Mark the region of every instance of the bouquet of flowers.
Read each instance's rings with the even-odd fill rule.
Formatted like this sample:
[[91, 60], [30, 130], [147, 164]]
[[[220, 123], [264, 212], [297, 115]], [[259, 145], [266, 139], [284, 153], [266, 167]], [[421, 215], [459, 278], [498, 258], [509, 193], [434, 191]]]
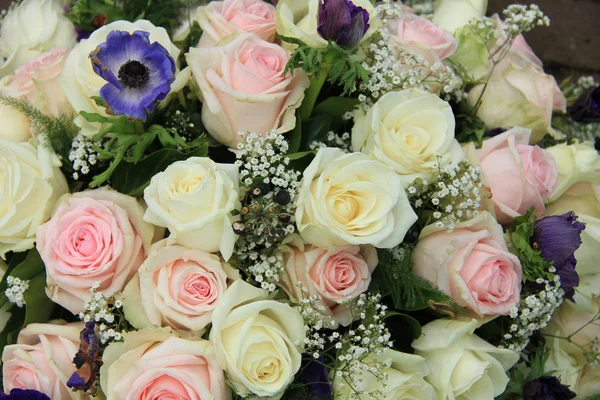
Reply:
[[500, 15], [486, 16], [487, 0], [276, 0], [21, 0], [1, 14], [0, 41], [0, 349], [2, 353], [3, 399], [214, 400], [405, 399], [600, 399], [600, 154], [600, 89], [591, 77], [560, 82], [548, 74], [521, 34], [551, 22], [536, 5], [511, 5]]

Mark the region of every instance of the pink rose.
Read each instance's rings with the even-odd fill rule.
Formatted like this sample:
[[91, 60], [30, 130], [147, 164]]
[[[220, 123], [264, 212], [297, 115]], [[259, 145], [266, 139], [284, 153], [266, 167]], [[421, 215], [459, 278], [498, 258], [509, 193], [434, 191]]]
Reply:
[[266, 41], [272, 42], [276, 31], [275, 14], [276, 10], [274, 6], [262, 0], [225, 0], [223, 1], [214, 1], [210, 2], [205, 6], [198, 7], [197, 12], [197, 20], [203, 31], [200, 41], [197, 47], [213, 47], [224, 38], [230, 35], [243, 32], [254, 33], [262, 39]]
[[418, 275], [434, 283], [442, 290], [451, 296], [456, 303], [469, 308], [475, 314], [480, 317], [488, 315], [506, 315], [520, 300], [522, 269], [519, 259], [509, 251], [504, 238], [502, 227], [498, 224], [490, 213], [484, 211], [472, 220], [456, 224], [456, 228], [450, 233], [444, 228], [438, 228], [431, 224], [422, 231], [413, 253], [413, 271]]
[[292, 75], [283, 73], [290, 55], [280, 46], [264, 41], [252, 34], [242, 34], [224, 46], [209, 48], [192, 48], [186, 57], [205, 100], [202, 110], [202, 119], [206, 129], [216, 140], [229, 147], [235, 147], [241, 140], [238, 131], [250, 131], [260, 134], [265, 134], [274, 129], [281, 133], [288, 132], [295, 127], [295, 111], [300, 105], [304, 97], [304, 91], [309, 85], [309, 80], [303, 72], [297, 71]]
[[58, 79], [63, 69], [69, 50], [65, 49], [53, 49], [36, 57], [31, 59], [24, 65], [16, 69], [14, 74], [6, 86], [0, 88], [0, 91], [5, 95], [17, 98], [25, 98], [41, 110], [47, 114], [57, 116], [61, 112], [68, 111], [69, 104], [59, 84]]
[[529, 145], [530, 130], [520, 128], [514, 128], [499, 135], [485, 141], [481, 149], [477, 151], [477, 157], [491, 195], [491, 199], [498, 221], [502, 224], [508, 224], [514, 218], [525, 214], [528, 209], [533, 206], [535, 215], [541, 216], [545, 210], [544, 202], [553, 192], [557, 182], [558, 170], [553, 156], [547, 151], [537, 146]]
[[201, 251], [180, 246], [166, 246], [166, 239], [152, 246], [150, 253], [139, 269], [137, 276], [132, 279], [123, 293], [125, 314], [128, 321], [138, 329], [154, 326], [161, 327], [169, 326], [173, 328], [199, 332], [211, 322], [211, 316], [218, 300], [228, 286], [228, 278], [239, 278], [239, 273], [227, 264], [222, 263], [218, 256]]
[[145, 329], [124, 335], [124, 342], [114, 342], [107, 347], [103, 355], [103, 365], [100, 371], [101, 387], [107, 398], [112, 400], [141, 399], [178, 399], [185, 400], [218, 399], [226, 400], [231, 399], [231, 393], [225, 383], [223, 371], [219, 366], [211, 343], [198, 337], [188, 340], [174, 336], [166, 329]]
[[332, 317], [336, 322], [346, 326], [352, 322], [352, 315], [349, 308], [339, 303], [356, 297], [366, 291], [371, 281], [371, 275], [378, 262], [377, 254], [375, 248], [371, 245], [338, 247], [331, 250], [323, 249], [309, 245], [305, 245], [299, 237], [295, 237], [284, 251], [284, 258], [285, 272], [282, 277], [282, 286], [294, 299], [300, 299], [304, 296], [298, 284], [302, 283], [302, 289], [306, 290], [309, 296], [316, 295], [321, 298], [316, 305], [324, 307], [323, 314]]
[[94, 190], [65, 195], [59, 199], [57, 208], [51, 219], [45, 224], [39, 227], [37, 233], [37, 248], [46, 266], [47, 280], [46, 292], [52, 300], [75, 314], [83, 311], [85, 301], [91, 297], [90, 291], [95, 282], [101, 283], [98, 291], [109, 296], [122, 289], [135, 273], [145, 258], [154, 234], [154, 227], [143, 220], [144, 209], [135, 198], [121, 194], [116, 191], [104, 187]]
[[417, 55], [422, 55], [431, 65], [449, 57], [455, 52], [458, 46], [457, 40], [450, 34], [428, 20], [422, 17], [412, 14], [404, 14], [402, 17], [386, 21], [393, 40], [403, 49]]
[[8, 393], [15, 388], [36, 390], [45, 394], [52, 399], [78, 399], [80, 395], [66, 386], [66, 382], [76, 370], [72, 360], [79, 348], [79, 335], [84, 323], [75, 323], [69, 324], [57, 323], [55, 324], [28, 324], [19, 334], [17, 344], [6, 346], [2, 354], [4, 391]]

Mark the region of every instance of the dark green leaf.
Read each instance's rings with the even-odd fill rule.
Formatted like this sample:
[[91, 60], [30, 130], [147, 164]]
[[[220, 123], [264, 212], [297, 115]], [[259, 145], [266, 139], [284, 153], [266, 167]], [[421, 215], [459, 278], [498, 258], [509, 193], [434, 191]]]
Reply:
[[299, 150], [308, 150], [309, 145], [312, 141], [324, 139], [330, 130], [331, 132], [332, 116], [325, 114], [321, 114], [302, 122], [301, 130], [302, 130]]
[[174, 149], [161, 149], [145, 157], [137, 163], [130, 163], [122, 162], [116, 169], [111, 180], [112, 187], [120, 192], [131, 196], [138, 197], [143, 196], [143, 191], [148, 185], [152, 177], [158, 173], [163, 171], [171, 164], [177, 161], [184, 160], [190, 157], [202, 157], [207, 155], [208, 147], [206, 143], [204, 145], [190, 152], [184, 153]]
[[106, 117], [96, 113], [91, 113], [84, 111], [80, 111], [80, 115], [84, 117], [88, 122], [96, 122], [103, 123], [112, 122], [112, 118]]
[[302, 124], [300, 116], [298, 110], [296, 113], [296, 125], [293, 130], [288, 133], [289, 137], [289, 144], [288, 153], [295, 153], [299, 151], [302, 138]]
[[302, 152], [293, 153], [289, 154], [286, 154], [286, 157], [293, 161], [298, 160], [310, 155], [314, 155], [317, 153], [314, 151], [304, 151]]
[[46, 285], [46, 275], [44, 271], [30, 280], [28, 289], [24, 294], [26, 313], [24, 324], [24, 326], [31, 323], [42, 322], [47, 322], [56, 304], [47, 297], [45, 289]]
[[45, 275], [45, 267], [44, 263], [35, 247], [27, 253], [27, 257], [13, 269], [10, 273], [11, 276], [19, 278], [23, 280], [28, 280], [32, 279], [38, 275], [44, 273]]
[[359, 103], [358, 99], [354, 98], [340, 97], [330, 97], [315, 106], [313, 113], [315, 115], [325, 114], [340, 118], [347, 112], [353, 110]]

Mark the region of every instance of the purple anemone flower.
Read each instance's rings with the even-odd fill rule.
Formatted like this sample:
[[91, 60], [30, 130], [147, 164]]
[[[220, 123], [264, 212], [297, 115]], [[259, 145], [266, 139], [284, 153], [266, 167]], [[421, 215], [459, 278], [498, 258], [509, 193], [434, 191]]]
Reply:
[[50, 400], [50, 398], [45, 394], [35, 390], [14, 388], [10, 392], [10, 394], [0, 393], [0, 400]]
[[527, 383], [524, 388], [523, 395], [525, 400], [567, 400], [575, 398], [576, 394], [568, 388], [568, 386], [561, 384], [557, 378], [553, 376], [543, 376]]
[[327, 371], [323, 364], [325, 358], [322, 356], [315, 360], [319, 362], [312, 362], [312, 356], [305, 354], [303, 356], [303, 361], [307, 363], [301, 374], [301, 381], [307, 383], [310, 388], [316, 397], [321, 398], [331, 398], [331, 385], [327, 373]]
[[596, 122], [600, 122], [600, 86], [589, 89], [577, 99], [575, 103], [569, 108], [569, 114], [574, 121], [586, 124]]
[[68, 387], [85, 392], [91, 389], [95, 381], [102, 363], [99, 353], [100, 347], [100, 343], [95, 331], [95, 322], [86, 322], [84, 329], [80, 333], [80, 347], [73, 360], [77, 369], [66, 383]]
[[351, 49], [357, 46], [369, 28], [369, 13], [363, 8], [355, 5], [349, 0], [322, 0], [319, 5], [318, 16], [318, 24], [317, 31], [324, 39], [333, 41], [342, 48]]
[[541, 254], [545, 261], [552, 262], [561, 281], [561, 287], [564, 290], [566, 299], [572, 299], [574, 294], [574, 287], [577, 287], [579, 283], [579, 277], [575, 269], [577, 261], [574, 254], [581, 244], [581, 233], [585, 228], [585, 224], [577, 221], [577, 217], [573, 212], [569, 212], [562, 215], [544, 217], [536, 221], [534, 227], [533, 241], [539, 248]]
[[105, 101], [108, 113], [114, 115], [124, 115], [130, 118], [145, 121], [148, 113], [153, 111], [155, 101], [164, 99], [170, 91], [170, 85], [175, 79], [176, 64], [166, 49], [157, 42], [150, 43], [148, 32], [138, 31], [131, 34], [123, 31], [113, 31], [108, 34], [106, 42], [99, 45], [90, 55], [94, 70], [99, 75], [108, 82], [100, 91], [100, 97]]

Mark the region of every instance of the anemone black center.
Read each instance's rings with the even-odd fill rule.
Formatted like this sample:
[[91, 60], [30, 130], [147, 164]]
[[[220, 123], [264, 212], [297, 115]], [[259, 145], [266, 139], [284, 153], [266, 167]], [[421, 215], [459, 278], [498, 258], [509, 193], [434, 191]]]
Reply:
[[139, 88], [147, 83], [149, 79], [149, 71], [147, 67], [138, 61], [134, 60], [130, 60], [123, 64], [120, 68], [118, 74], [118, 78], [128, 87], [136, 89]]

